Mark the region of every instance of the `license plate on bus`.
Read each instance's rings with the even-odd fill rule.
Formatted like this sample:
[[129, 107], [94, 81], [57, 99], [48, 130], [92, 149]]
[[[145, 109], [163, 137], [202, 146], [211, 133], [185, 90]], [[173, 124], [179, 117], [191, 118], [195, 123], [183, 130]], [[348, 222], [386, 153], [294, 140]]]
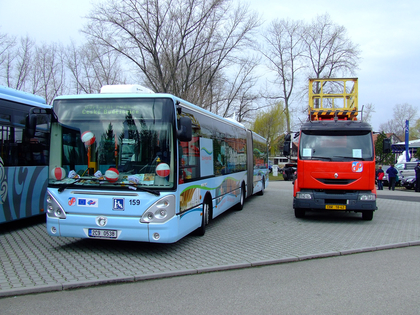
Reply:
[[115, 230], [96, 229], [89, 229], [88, 232], [89, 237], [96, 238], [117, 238], [117, 231]]
[[346, 205], [325, 205], [325, 209], [330, 210], [346, 210]]

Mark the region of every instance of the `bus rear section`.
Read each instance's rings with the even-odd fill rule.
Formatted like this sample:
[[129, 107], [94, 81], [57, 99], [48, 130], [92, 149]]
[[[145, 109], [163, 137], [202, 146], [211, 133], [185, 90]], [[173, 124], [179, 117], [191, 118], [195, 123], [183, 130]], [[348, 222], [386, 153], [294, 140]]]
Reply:
[[375, 169], [374, 150], [370, 125], [356, 121], [314, 121], [303, 124], [300, 134], [298, 158], [298, 171], [297, 178], [294, 183], [294, 198], [293, 205], [296, 217], [301, 218], [309, 211], [348, 211], [361, 212], [363, 220], [372, 220], [373, 213], [376, 209]]
[[[252, 163], [248, 163], [247, 152], [253, 152], [253, 143], [247, 143], [248, 131], [240, 124], [226, 120], [169, 94], [119, 93], [114, 94], [63, 96], [56, 99], [53, 106], [54, 116], [51, 125], [51, 140], [50, 169], [48, 191], [47, 232], [53, 236], [172, 243], [191, 233], [203, 235], [209, 221], [234, 206], [241, 209], [248, 192], [261, 192], [268, 179], [267, 150], [263, 146], [253, 154], [258, 164], [256, 172]], [[249, 180], [249, 172], [258, 174]]]
[[49, 126], [48, 115], [44, 115], [37, 120], [32, 133], [28, 132], [26, 122], [31, 111], [33, 111], [36, 118], [36, 111], [50, 110], [51, 106], [47, 105], [41, 97], [6, 87], [0, 86], [0, 110], [1, 114], [0, 125], [0, 184], [1, 188], [0, 205], [0, 224], [43, 214], [46, 206], [45, 201], [47, 188], [49, 145]]

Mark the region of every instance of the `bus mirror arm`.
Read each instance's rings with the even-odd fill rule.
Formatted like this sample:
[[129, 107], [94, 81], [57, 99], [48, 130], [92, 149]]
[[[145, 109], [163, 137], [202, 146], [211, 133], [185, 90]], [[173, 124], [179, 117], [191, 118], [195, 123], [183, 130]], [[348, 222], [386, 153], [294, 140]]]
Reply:
[[188, 142], [192, 140], [192, 122], [190, 118], [186, 117], [181, 117], [178, 122], [178, 126], [177, 135], [179, 140]]
[[25, 131], [26, 135], [28, 138], [32, 138], [35, 136], [35, 132], [37, 121], [37, 116], [34, 112], [33, 114], [33, 109], [32, 107], [27, 117], [26, 118], [26, 122]]

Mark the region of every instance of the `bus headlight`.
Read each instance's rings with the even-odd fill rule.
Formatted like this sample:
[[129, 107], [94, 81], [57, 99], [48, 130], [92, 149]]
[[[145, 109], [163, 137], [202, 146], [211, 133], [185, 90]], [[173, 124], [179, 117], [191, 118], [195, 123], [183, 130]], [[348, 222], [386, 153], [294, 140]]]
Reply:
[[64, 210], [54, 197], [48, 192], [47, 197], [47, 213], [48, 217], [53, 218], [65, 219], [66, 218], [66, 214]]
[[172, 218], [175, 214], [175, 195], [169, 195], [162, 198], [156, 202], [145, 211], [142, 216], [140, 220], [141, 223], [163, 223], [167, 221]]

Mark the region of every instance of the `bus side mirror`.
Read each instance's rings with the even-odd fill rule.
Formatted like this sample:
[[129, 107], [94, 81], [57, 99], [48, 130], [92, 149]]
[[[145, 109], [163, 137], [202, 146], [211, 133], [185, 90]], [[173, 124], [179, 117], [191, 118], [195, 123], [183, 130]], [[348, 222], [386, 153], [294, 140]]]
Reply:
[[25, 129], [25, 133], [28, 139], [29, 138], [34, 138], [35, 134], [36, 127], [37, 121], [37, 115], [31, 112], [30, 110], [30, 112], [26, 118]]
[[186, 117], [181, 117], [178, 122], [178, 127], [177, 134], [179, 141], [183, 141], [188, 142], [192, 140], [192, 122], [190, 118]]
[[391, 139], [387, 138], [383, 139], [383, 153], [391, 153]]

